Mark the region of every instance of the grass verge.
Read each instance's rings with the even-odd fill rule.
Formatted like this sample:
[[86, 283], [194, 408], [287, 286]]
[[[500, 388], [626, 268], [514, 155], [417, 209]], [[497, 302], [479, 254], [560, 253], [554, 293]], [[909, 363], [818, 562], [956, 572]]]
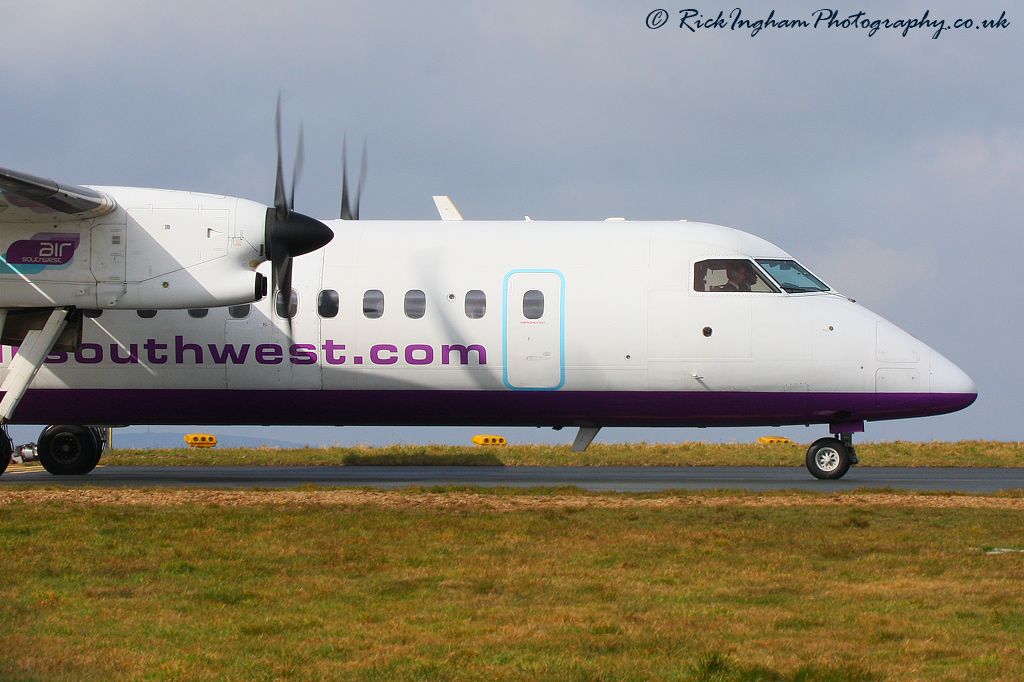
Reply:
[[[398, 445], [380, 448], [361, 447], [210, 449], [115, 450], [103, 456], [103, 463], [109, 465], [431, 465], [532, 466], [803, 466], [807, 446], [795, 444], [713, 444], [688, 442], [675, 444], [627, 444], [593, 445], [584, 453], [570, 453], [568, 446], [519, 445], [500, 447], [474, 447], [431, 445]], [[900, 442], [863, 443], [856, 446], [863, 466], [1024, 467], [1024, 442], [963, 441], [922, 443]]]
[[5, 568], [0, 604], [4, 634], [0, 680], [638, 680], [999, 680], [1024, 678], [1024, 552], [989, 552], [1024, 549], [1021, 496], [747, 494], [730, 492], [642, 495], [453, 490], [372, 491], [307, 489], [271, 491], [11, 489], [0, 491], [0, 558]]

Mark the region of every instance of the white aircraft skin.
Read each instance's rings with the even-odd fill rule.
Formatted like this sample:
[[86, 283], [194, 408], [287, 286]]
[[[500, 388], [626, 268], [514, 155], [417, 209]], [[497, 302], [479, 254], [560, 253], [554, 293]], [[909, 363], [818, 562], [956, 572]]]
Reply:
[[[298, 305], [289, 330], [270, 296], [251, 304], [253, 267], [269, 274], [269, 263], [262, 264], [264, 206], [243, 200], [182, 192], [98, 187], [126, 216], [122, 245], [127, 268], [104, 286], [95, 245], [106, 232], [93, 232], [91, 274], [61, 284], [0, 273], [0, 308], [54, 305], [55, 291], [80, 299], [76, 307], [104, 311], [86, 320], [78, 351], [50, 351], [10, 421], [31, 424], [521, 425], [582, 428], [577, 444], [584, 448], [600, 427], [828, 424], [837, 438], [821, 439], [808, 454], [808, 467], [818, 477], [839, 477], [856, 458], [849, 437], [867, 421], [943, 414], [972, 404], [977, 388], [966, 374], [932, 348], [826, 285], [802, 293], [772, 278], [800, 268], [784, 250], [751, 234], [720, 226], [682, 221], [521, 222], [324, 220], [335, 236], [327, 246], [296, 258], [292, 283]], [[164, 274], [189, 258], [195, 269], [215, 271], [229, 261], [249, 269], [248, 279], [194, 277], [193, 290]], [[725, 290], [727, 266], [743, 262], [754, 290]], [[0, 240], [0, 254], [39, 226], [22, 226]], [[0, 382], [6, 374], [15, 349], [0, 346]], [[210, 243], [177, 242], [186, 228]]]

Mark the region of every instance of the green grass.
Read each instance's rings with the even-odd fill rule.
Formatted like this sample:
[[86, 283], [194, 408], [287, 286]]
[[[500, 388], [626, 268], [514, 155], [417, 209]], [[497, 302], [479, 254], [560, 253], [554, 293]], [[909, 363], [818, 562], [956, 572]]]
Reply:
[[[116, 450], [104, 455], [103, 463], [109, 465], [445, 465], [520, 466], [618, 465], [633, 466], [803, 466], [807, 446], [796, 444], [713, 444], [688, 442], [675, 444], [635, 444], [593, 445], [584, 453], [570, 453], [568, 446], [518, 445], [499, 447], [398, 445], [380, 448], [361, 447], [212, 449]], [[862, 466], [945, 466], [1024, 467], [1024, 442], [963, 441], [954, 443], [869, 442], [855, 445]]]
[[[626, 497], [417, 491], [381, 493], [362, 502], [330, 502], [332, 491], [299, 491], [289, 503], [269, 503], [257, 493], [238, 492], [165, 504], [181, 491], [147, 491], [149, 502], [80, 503], [46, 490], [12, 489], [0, 494], [0, 621], [3, 625], [0, 674], [2, 680], [701, 680], [1024, 680], [1024, 554], [986, 554], [985, 548], [1024, 548], [1020, 500], [993, 497], [991, 508], [970, 503], [979, 499], [902, 496], [881, 504], [868, 496], [767, 496], [741, 493]], [[627, 501], [611, 510], [597, 503], [609, 499]], [[128, 493], [92, 491], [111, 498]]]

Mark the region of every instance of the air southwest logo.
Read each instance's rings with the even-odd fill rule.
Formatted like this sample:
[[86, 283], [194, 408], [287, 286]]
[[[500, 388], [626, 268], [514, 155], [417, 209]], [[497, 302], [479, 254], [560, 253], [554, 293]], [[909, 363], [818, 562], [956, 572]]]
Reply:
[[410, 344], [402, 347], [392, 344], [374, 344], [365, 354], [351, 354], [344, 345], [328, 339], [321, 344], [293, 344], [288, 347], [273, 343], [257, 344], [202, 344], [186, 342], [184, 337], [179, 335], [170, 343], [151, 338], [142, 343], [118, 344], [83, 343], [79, 351], [72, 353], [61, 351], [52, 352], [46, 359], [46, 364], [61, 364], [72, 362], [79, 364], [99, 364], [107, 361], [122, 365], [145, 363], [151, 365], [173, 364], [178, 365], [242, 365], [248, 363], [275, 365], [286, 363], [297, 365], [393, 365], [402, 363], [413, 366], [432, 365], [486, 365], [486, 348], [478, 344], [445, 344], [438, 346], [427, 344]]
[[60, 269], [70, 264], [80, 243], [80, 235], [72, 233], [38, 233], [29, 239], [16, 241], [11, 244], [0, 262], [0, 270], [8, 269], [25, 274], [37, 273], [48, 267], [56, 269]]

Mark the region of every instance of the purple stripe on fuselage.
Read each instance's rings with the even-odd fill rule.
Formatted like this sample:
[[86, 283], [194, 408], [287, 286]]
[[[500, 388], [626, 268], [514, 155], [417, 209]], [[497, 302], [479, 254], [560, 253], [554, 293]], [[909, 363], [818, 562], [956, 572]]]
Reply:
[[787, 392], [613, 392], [558, 391], [294, 390], [37, 389], [28, 391], [15, 413], [13, 423], [249, 425], [374, 425], [557, 426], [588, 425], [613, 426], [760, 426], [882, 420], [943, 414], [965, 408], [976, 400], [975, 393], [809, 393]]

